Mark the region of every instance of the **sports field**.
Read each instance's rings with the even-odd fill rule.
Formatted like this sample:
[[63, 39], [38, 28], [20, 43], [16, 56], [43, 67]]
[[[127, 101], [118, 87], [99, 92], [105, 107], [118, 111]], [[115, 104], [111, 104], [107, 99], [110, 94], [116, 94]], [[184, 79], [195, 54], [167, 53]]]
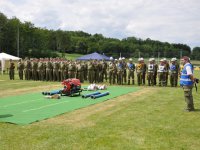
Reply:
[[[2, 150], [32, 149], [36, 150], [43, 149], [72, 149], [76, 150], [101, 149], [120, 149], [118, 150], [125, 149], [129, 150], [132, 149], [183, 149], [187, 150], [194, 149], [194, 150], [199, 149], [200, 145], [199, 141], [200, 137], [200, 130], [199, 126], [200, 122], [200, 99], [199, 101], [200, 94], [194, 90], [194, 99], [196, 110], [195, 112], [184, 112], [185, 103], [183, 97], [183, 92], [181, 88], [177, 88], [165, 87], [161, 88], [157, 87], [140, 86], [140, 90], [131, 92], [124, 95], [113, 98], [109, 100], [86, 106], [72, 111], [68, 111], [59, 115], [51, 116], [46, 119], [41, 121], [23, 125], [23, 123], [19, 125], [0, 122], [0, 144]], [[0, 110], [0, 119], [4, 119], [13, 118], [12, 114], [18, 111], [14, 103], [8, 102], [14, 98], [22, 96], [34, 101], [36, 97], [40, 96], [40, 92], [46, 90], [57, 89], [61, 87], [61, 83], [32, 81], [20, 81], [17, 79], [13, 81], [9, 81], [7, 76], [0, 75], [0, 99], [1, 103]], [[23, 100], [19, 100], [19, 105], [23, 104], [26, 109], [23, 108], [23, 111], [36, 108], [32, 103], [27, 103]], [[46, 104], [42, 106], [51, 105], [47, 99], [40, 99]], [[3, 107], [10, 107], [7, 111], [3, 113]], [[37, 117], [41, 112], [38, 110], [34, 113]], [[53, 103], [58, 103], [64, 101], [62, 98], [61, 101], [50, 101]], [[194, 72], [198, 78], [200, 77], [199, 72]], [[136, 85], [134, 88], [138, 88]], [[41, 108], [41, 105], [37, 108]], [[7, 102], [2, 102], [7, 100]]]

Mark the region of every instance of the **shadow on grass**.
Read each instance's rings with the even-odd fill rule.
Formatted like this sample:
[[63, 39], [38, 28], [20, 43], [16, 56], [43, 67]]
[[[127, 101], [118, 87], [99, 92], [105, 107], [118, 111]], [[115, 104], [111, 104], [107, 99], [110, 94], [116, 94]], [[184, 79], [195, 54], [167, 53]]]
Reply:
[[14, 115], [8, 114], [3, 114], [5, 115], [0, 115], [0, 118], [5, 118], [12, 117]]

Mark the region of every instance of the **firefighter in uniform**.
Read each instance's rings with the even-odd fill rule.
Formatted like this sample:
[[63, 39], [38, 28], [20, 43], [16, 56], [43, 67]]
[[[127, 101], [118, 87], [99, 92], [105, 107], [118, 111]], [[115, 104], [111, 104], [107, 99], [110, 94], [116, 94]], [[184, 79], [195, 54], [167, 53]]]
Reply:
[[122, 57], [123, 71], [123, 81], [126, 85], [127, 81], [127, 71], [126, 68], [127, 70], [127, 65], [125, 57]]
[[111, 62], [110, 62], [108, 67], [109, 71], [109, 81], [110, 85], [113, 84], [115, 84], [115, 80], [116, 74], [115, 76], [116, 72], [116, 66], [114, 61], [112, 57], [110, 57]]
[[147, 69], [148, 71], [147, 78], [148, 82], [148, 86], [152, 86], [155, 85], [154, 82], [154, 74], [155, 70], [154, 72], [155, 69], [153, 61], [152, 57], [151, 59], [150, 57], [149, 62]]
[[127, 68], [128, 72], [127, 70], [128, 74], [128, 85], [130, 85], [130, 80], [132, 80], [132, 84], [134, 85], [134, 74], [135, 68], [135, 64], [133, 64], [133, 62], [132, 58], [130, 58], [128, 63], [127, 64]]
[[84, 69], [82, 64], [80, 63], [82, 62], [77, 62], [76, 69], [76, 78], [80, 80], [81, 84], [82, 83], [84, 82], [84, 78], [83, 69]]
[[46, 66], [46, 80], [49, 81], [53, 81], [53, 66], [52, 61], [53, 61], [51, 57], [48, 61], [47, 59]]
[[164, 60], [165, 68], [165, 76], [166, 80], [165, 78], [166, 83], [165, 83], [167, 87], [168, 83], [168, 79], [169, 71], [170, 66], [166, 58], [162, 59]]
[[158, 67], [158, 74], [159, 82], [159, 86], [166, 86], [166, 76], [165, 78], [166, 74], [166, 68], [164, 67], [166, 67], [163, 58], [162, 60], [161, 58], [160, 63]]
[[176, 65], [175, 59], [173, 58], [171, 59], [170, 70], [170, 81], [171, 87], [176, 87], [177, 85], [177, 78], [178, 80], [177, 75], [178, 69]]
[[14, 80], [15, 69], [15, 65], [13, 61], [11, 60], [13, 59], [10, 59], [10, 62], [9, 66], [10, 64], [9, 69], [9, 74], [10, 80]]
[[106, 81], [107, 83], [107, 71], [108, 65], [106, 61], [104, 60], [103, 59], [102, 66], [102, 82], [103, 82], [105, 78]]
[[[176, 67], [177, 69], [176, 77], [178, 81], [178, 79], [180, 70], [180, 66], [179, 63], [178, 63], [176, 58], [174, 58]], [[177, 81], [175, 86], [177, 86], [178, 82]]]
[[154, 81], [153, 80], [154, 85], [157, 85], [157, 75], [158, 65], [155, 61], [155, 58], [152, 58], [152, 59], [154, 66], [154, 70], [153, 79]]
[[117, 75], [118, 79], [117, 80], [119, 85], [123, 85], [123, 76], [124, 72], [122, 60], [123, 59], [119, 58], [119, 61], [117, 65]]
[[24, 65], [21, 59], [20, 59], [18, 63], [18, 68], [17, 66], [19, 77], [20, 80], [23, 80], [23, 77]]
[[90, 60], [88, 64], [88, 77], [89, 83], [94, 83], [95, 78], [94, 75], [95, 75], [94, 70], [94, 64], [92, 60]]
[[139, 87], [142, 83], [143, 71], [143, 59], [141, 58], [138, 59], [138, 65], [137, 63], [136, 68], [137, 80]]
[[145, 63], [143, 58], [141, 58], [142, 63], [143, 63], [142, 76], [142, 84], [145, 85], [145, 83], [146, 77], [145, 79], [147, 67], [146, 63]]
[[32, 79], [36, 81], [38, 80], [38, 60], [36, 59], [34, 59], [32, 63]]

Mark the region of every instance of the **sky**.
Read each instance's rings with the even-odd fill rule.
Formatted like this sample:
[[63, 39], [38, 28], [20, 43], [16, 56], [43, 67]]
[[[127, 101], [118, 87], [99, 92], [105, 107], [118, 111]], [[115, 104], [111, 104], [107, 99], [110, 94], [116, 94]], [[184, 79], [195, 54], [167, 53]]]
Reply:
[[143, 39], [149, 38], [153, 40], [157, 40], [165, 42], [176, 43], [181, 43], [189, 45], [192, 48], [200, 45], [200, 0], [0, 0], [0, 12], [4, 13], [9, 18], [15, 17], [19, 18], [22, 22], [27, 21], [32, 22], [37, 27], [41, 27], [55, 30], [60, 29], [70, 31], [83, 31], [92, 34], [98, 33], [108, 37], [121, 39], [133, 36]]

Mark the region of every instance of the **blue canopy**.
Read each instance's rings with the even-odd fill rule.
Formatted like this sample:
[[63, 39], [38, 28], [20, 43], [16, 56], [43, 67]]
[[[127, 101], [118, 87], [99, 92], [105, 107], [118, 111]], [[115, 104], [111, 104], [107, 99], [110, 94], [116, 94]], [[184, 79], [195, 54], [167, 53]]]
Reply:
[[96, 59], [97, 60], [103, 60], [103, 59], [108, 61], [109, 59], [110, 61], [110, 58], [104, 55], [102, 55], [98, 53], [94, 52], [94, 53], [82, 56], [76, 59], [77, 60], [88, 60], [92, 59], [92, 60]]

